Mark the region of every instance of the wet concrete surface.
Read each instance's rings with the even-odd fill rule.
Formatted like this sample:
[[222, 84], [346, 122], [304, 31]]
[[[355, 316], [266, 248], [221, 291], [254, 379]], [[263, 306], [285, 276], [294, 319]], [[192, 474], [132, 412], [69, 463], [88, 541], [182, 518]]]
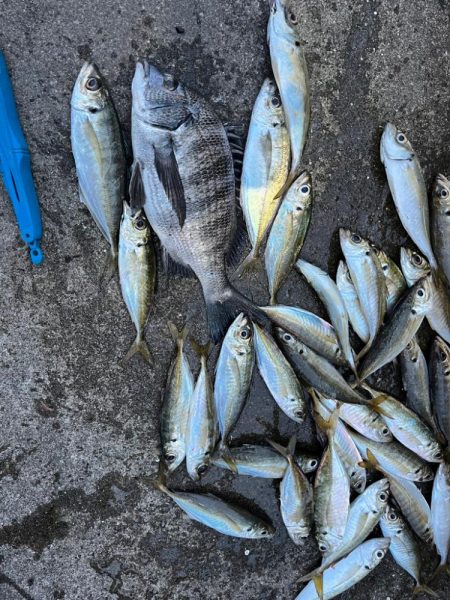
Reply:
[[[205, 313], [197, 281], [161, 277], [146, 335], [156, 360], [152, 370], [137, 359], [124, 367], [118, 364], [135, 335], [116, 281], [102, 292], [98, 285], [107, 247], [78, 199], [69, 135], [71, 89], [83, 59], [94, 58], [106, 75], [127, 136], [130, 130], [130, 84], [136, 58], [149, 57], [209, 98], [225, 121], [247, 124], [254, 98], [269, 66], [265, 41], [266, 0], [215, 2], [204, 0], [93, 1], [0, 0], [0, 46], [4, 49], [14, 83], [21, 118], [32, 153], [34, 174], [44, 216], [46, 261], [40, 268], [32, 268], [18, 234], [8, 197], [0, 190], [0, 291], [0, 599], [67, 600], [183, 600], [198, 599], [275, 600], [295, 597], [297, 577], [318, 562], [319, 554], [311, 538], [301, 549], [289, 542], [277, 509], [277, 486], [269, 481], [234, 477], [213, 467], [197, 487], [180, 472], [170, 482], [175, 487], [213, 491], [271, 519], [278, 530], [272, 542], [229, 539], [189, 521], [173, 503], [150, 486], [157, 467], [160, 396], [173, 349], [165, 322], [170, 318], [179, 325], [190, 318], [195, 337], [206, 339]], [[450, 88], [448, 46], [450, 7], [446, 1], [292, 1], [305, 43], [312, 87], [312, 123], [304, 164], [313, 172], [315, 199], [312, 222], [302, 256], [334, 274], [339, 258], [337, 227], [347, 225], [382, 246], [397, 260], [400, 245], [407, 241], [387, 191], [377, 151], [382, 125], [391, 119], [408, 133], [422, 161], [428, 183], [437, 172], [449, 173], [448, 95]], [[267, 434], [283, 441], [296, 431], [301, 444], [321, 451], [309, 422], [299, 427], [280, 413], [256, 374], [251, 396], [233, 437], [234, 441], [262, 439]], [[412, 597], [413, 581], [389, 557], [359, 585], [342, 595], [343, 599], [404, 600]], [[280, 293], [280, 300], [325, 314], [313, 293], [295, 272]], [[268, 296], [262, 273], [240, 285], [257, 302], [266, 303]], [[385, 370], [381, 384], [398, 392], [398, 373], [392, 365]], [[422, 546], [425, 576], [430, 574], [437, 557]], [[449, 581], [442, 577], [436, 586], [442, 598], [450, 597]]]

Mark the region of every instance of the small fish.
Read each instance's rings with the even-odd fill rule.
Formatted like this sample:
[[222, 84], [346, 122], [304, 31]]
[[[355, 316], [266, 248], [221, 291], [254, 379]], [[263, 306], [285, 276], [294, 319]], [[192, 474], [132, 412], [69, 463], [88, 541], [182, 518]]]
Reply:
[[415, 579], [416, 585], [413, 592], [413, 596], [419, 593], [426, 593], [434, 597], [440, 596], [420, 581], [421, 561], [419, 547], [411, 531], [399, 512], [392, 506], [388, 504], [381, 518], [380, 525], [383, 536], [391, 540], [389, 550], [397, 564]]
[[433, 304], [426, 316], [426, 317], [431, 328], [448, 343], [450, 343], [450, 297], [447, 282], [441, 271], [432, 271], [430, 266], [424, 258], [417, 253], [405, 248], [401, 248], [402, 263], [402, 267], [409, 285], [412, 285], [431, 272], [430, 278], [433, 295]]
[[310, 581], [294, 600], [329, 600], [337, 596], [355, 585], [369, 574], [382, 560], [388, 551], [390, 540], [387, 538], [375, 538], [364, 542], [344, 558], [334, 565], [324, 571], [322, 584], [317, 591], [315, 581]]
[[323, 558], [321, 565], [309, 573], [301, 577], [299, 581], [302, 582], [315, 578], [325, 570], [362, 543], [372, 531], [379, 521], [388, 504], [389, 498], [389, 483], [386, 477], [371, 485], [351, 503], [344, 535], [342, 540], [342, 544], [332, 553]]
[[187, 325], [179, 332], [173, 324], [169, 322], [169, 328], [176, 345], [176, 353], [169, 369], [161, 412], [161, 440], [163, 457], [169, 472], [173, 472], [184, 460], [186, 453], [186, 432], [190, 402], [194, 388], [194, 379], [183, 347], [189, 330]]
[[417, 341], [417, 337], [413, 337], [400, 355], [400, 361], [403, 387], [406, 392], [409, 407], [420, 416], [420, 417], [433, 431], [436, 427], [431, 409], [428, 369], [426, 359]]
[[[336, 449], [347, 472], [352, 488], [359, 493], [363, 492], [366, 486], [366, 472], [365, 468], [360, 466], [362, 458], [346, 427], [342, 421], [338, 418], [334, 432], [334, 441]], [[311, 396], [313, 400], [314, 411], [326, 422], [331, 418], [331, 412], [322, 404], [320, 395], [315, 391], [311, 391]]]
[[326, 396], [344, 402], [363, 404], [368, 404], [371, 402], [351, 387], [337, 369], [323, 357], [316, 353], [289, 333], [280, 328], [276, 328], [277, 338], [288, 351], [296, 370], [303, 381]]
[[407, 284], [401, 270], [396, 264], [384, 251], [373, 246], [374, 249], [379, 259], [383, 273], [386, 279], [387, 295], [387, 311], [390, 312], [395, 306], [397, 302], [407, 288]]
[[445, 274], [448, 283], [450, 283], [450, 180], [440, 174], [436, 178], [433, 189], [431, 208], [431, 231], [433, 246], [437, 261]]
[[302, 544], [309, 535], [313, 524], [313, 489], [305, 475], [295, 460], [294, 456], [296, 443], [296, 439], [294, 435], [290, 441], [287, 449], [272, 441], [268, 441], [280, 454], [286, 458], [288, 462], [288, 466], [280, 483], [280, 506], [282, 518], [290, 538], [297, 545]]
[[433, 540], [440, 558], [440, 563], [434, 576], [435, 577], [441, 572], [445, 571], [449, 574], [449, 569], [447, 562], [450, 546], [450, 465], [444, 462], [439, 466], [434, 480], [431, 503], [431, 521], [433, 533]]
[[296, 30], [296, 26], [298, 23], [296, 15], [288, 8], [286, 0], [270, 0], [270, 13], [267, 32], [267, 39], [269, 47], [272, 68], [280, 94], [285, 113], [291, 148], [291, 167], [286, 183], [279, 191], [278, 196], [282, 197], [286, 191], [297, 177], [300, 171], [302, 156], [309, 128], [311, 106], [310, 105], [310, 88], [308, 71], [303, 46]]
[[261, 308], [265, 314], [279, 327], [289, 332], [317, 353], [326, 358], [335, 365], [345, 366], [346, 362], [341, 350], [334, 328], [330, 324], [313, 313], [300, 308], [289, 306], [278, 305]]
[[383, 407], [383, 417], [394, 437], [402, 444], [420, 457], [428, 462], [441, 462], [443, 457], [443, 452], [431, 429], [411, 410], [392, 396], [377, 391], [372, 389], [367, 385], [363, 385], [364, 389], [370, 393], [373, 398], [377, 398], [376, 402], [378, 407]]
[[276, 295], [280, 287], [292, 268], [302, 248], [310, 223], [312, 203], [312, 190], [311, 177], [307, 172], [303, 172], [292, 184], [281, 203], [270, 231], [265, 252], [265, 265], [269, 283], [270, 299], [270, 305], [276, 304]]
[[125, 201], [120, 227], [118, 255], [119, 278], [123, 298], [136, 329], [136, 338], [125, 357], [125, 361], [138, 352], [148, 363], [151, 359], [150, 352], [144, 338], [144, 332], [153, 297], [156, 273], [156, 263], [150, 228], [149, 224], [142, 209], [135, 210]]
[[432, 287], [430, 279], [430, 274], [409, 289], [400, 302], [388, 321], [381, 329], [368, 352], [365, 356], [359, 368], [361, 381], [397, 357], [405, 348], [417, 332], [425, 316], [433, 305], [433, 298]]
[[335, 441], [335, 431], [338, 421], [338, 410], [331, 417], [328, 423], [322, 420], [318, 414], [314, 415], [321, 429], [325, 429], [328, 439], [328, 446], [323, 455], [316, 474], [314, 485], [314, 516], [316, 531], [316, 540], [322, 553], [330, 553], [337, 549], [342, 542], [346, 526], [350, 502], [350, 482], [345, 467], [340, 458]]
[[364, 459], [368, 460], [368, 451], [374, 456], [384, 472], [412, 481], [432, 481], [434, 474], [430, 466], [423, 460], [397, 442], [380, 443], [369, 440], [358, 434], [356, 432], [350, 431], [351, 436]]
[[214, 387], [214, 397], [215, 407], [221, 438], [220, 449], [227, 458], [229, 454], [227, 448], [228, 438], [243, 409], [250, 387], [255, 359], [255, 353], [253, 341], [253, 331], [247, 317], [242, 312], [230, 326], [222, 344], [216, 367], [216, 373]]
[[155, 484], [158, 489], [169, 496], [190, 518], [225, 535], [239, 538], [254, 539], [269, 539], [273, 537], [274, 529], [271, 525], [263, 521], [242, 508], [228, 503], [213, 494], [206, 494], [176, 491], [172, 491], [167, 488], [161, 477]]
[[370, 335], [369, 328], [360, 303], [356, 289], [351, 279], [349, 271], [345, 261], [340, 260], [336, 275], [336, 283], [346, 308], [349, 320], [354, 331], [363, 342], [368, 342]]
[[203, 346], [192, 341], [191, 342], [201, 361], [201, 368], [191, 397], [189, 411], [186, 434], [186, 467], [189, 475], [194, 481], [198, 481], [208, 468], [217, 438], [217, 424], [214, 403], [213, 386], [208, 371], [207, 362], [210, 349], [210, 344]]
[[437, 336], [433, 343], [429, 364], [431, 401], [432, 403], [432, 409], [438, 426], [445, 438], [448, 444], [450, 444], [450, 349], [446, 343]]
[[285, 182], [289, 171], [290, 151], [289, 135], [286, 126], [283, 108], [275, 82], [267, 78], [263, 84], [254, 105], [248, 133], [244, 155], [240, 189], [240, 202], [243, 212], [252, 248], [251, 252], [241, 264], [235, 275], [239, 276], [254, 266], [260, 250], [271, 223], [275, 217], [280, 201], [276, 194]]
[[427, 543], [432, 542], [431, 514], [429, 506], [423, 495], [415, 483], [406, 479], [386, 472], [370, 450], [367, 450], [367, 466], [380, 471], [389, 481], [391, 493], [404, 515], [415, 532], [421, 539]]
[[391, 123], [387, 123], [381, 139], [380, 152], [381, 161], [385, 168], [389, 186], [398, 214], [403, 225], [408, 234], [417, 246], [426, 256], [432, 267], [436, 269], [437, 265], [432, 249], [430, 239], [428, 199], [425, 181], [417, 156], [405, 134], [400, 131]]
[[[280, 479], [284, 476], [288, 463], [287, 459], [282, 456], [270, 446], [266, 446], [247, 444], [241, 446], [229, 448], [234, 467], [238, 474], [269, 479]], [[317, 458], [301, 452], [295, 452], [294, 457], [295, 461], [305, 474], [313, 472], [317, 469], [319, 462]], [[230, 465], [225, 461], [221, 455], [217, 453], [213, 455], [212, 464], [221, 468], [231, 469]]]
[[339, 290], [335, 283], [329, 275], [316, 266], [301, 259], [299, 259], [296, 264], [297, 269], [301, 272], [318, 295], [325, 306], [329, 315], [332, 324], [335, 330], [345, 358], [356, 375], [356, 369], [353, 351], [351, 347], [349, 335], [348, 315], [347, 310]]
[[254, 326], [254, 339], [256, 354], [256, 359], [259, 372], [272, 396], [283, 412], [290, 418], [299, 423], [304, 421], [306, 413], [304, 391], [291, 366], [271, 336], [255, 323]]
[[84, 62], [74, 86], [71, 101], [71, 143], [77, 171], [80, 199], [87, 207], [97, 226], [109, 244], [111, 253], [105, 276], [109, 277], [117, 266], [118, 237], [123, 205], [125, 197], [126, 175], [126, 156], [119, 121], [104, 79], [95, 64]]
[[130, 185], [141, 198], [148, 219], [162, 246], [163, 263], [168, 267], [192, 271], [200, 281], [206, 305], [210, 333], [215, 343], [219, 342], [234, 318], [241, 312], [263, 323], [268, 322], [262, 312], [232, 286], [226, 272], [226, 259], [230, 256], [237, 229], [235, 175], [232, 148], [225, 128], [209, 102], [167, 73], [163, 73], [155, 66], [145, 62], [137, 64], [132, 85], [132, 137], [134, 161]]
[[[367, 406], [347, 403], [343, 403], [339, 405], [339, 417], [351, 427], [362, 435], [374, 441], [381, 442], [387, 442], [392, 441], [393, 436], [382, 417], [374, 410]], [[321, 403], [330, 411], [332, 412], [338, 408], [337, 400], [321, 397]]]
[[366, 353], [372, 344], [381, 326], [386, 310], [387, 287], [385, 278], [378, 258], [371, 245], [359, 235], [341, 227], [339, 232], [341, 249], [345, 257], [352, 281], [356, 289], [365, 318], [369, 328], [369, 339], [360, 354], [361, 357]]

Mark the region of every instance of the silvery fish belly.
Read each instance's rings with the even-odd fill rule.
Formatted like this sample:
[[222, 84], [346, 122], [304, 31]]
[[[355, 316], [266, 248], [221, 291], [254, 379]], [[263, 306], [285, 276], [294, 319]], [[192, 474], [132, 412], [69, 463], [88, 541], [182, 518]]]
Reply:
[[425, 180], [417, 157], [405, 134], [401, 132], [392, 124], [388, 123], [385, 127], [381, 140], [380, 151], [381, 161], [385, 168], [389, 185], [394, 202], [401, 221], [408, 234], [421, 251], [425, 254], [434, 269], [437, 265], [431, 246], [430, 237], [428, 200]]
[[336, 284], [346, 307], [349, 319], [353, 329], [358, 336], [362, 341], [367, 342], [370, 336], [369, 329], [366, 319], [362, 310], [360, 302], [354, 285], [351, 279], [349, 271], [345, 262], [341, 260], [339, 263], [336, 275]]
[[130, 187], [144, 195], [146, 215], [164, 247], [166, 260], [191, 269], [200, 281], [207, 306], [210, 329], [215, 342], [220, 339], [233, 318], [242, 311], [256, 319], [265, 319], [260, 312], [231, 286], [227, 278], [225, 263], [236, 227], [235, 196], [235, 180], [232, 153], [225, 129], [216, 114], [205, 100], [152, 65], [137, 63], [132, 86], [132, 137], [135, 162]]
[[101, 232], [111, 246], [111, 253], [113, 261], [117, 258], [118, 236], [123, 203], [125, 195], [126, 161], [119, 122], [105, 82], [96, 65], [85, 62], [74, 85], [71, 101], [71, 144], [76, 166], [81, 201], [86, 205]]
[[291, 166], [289, 175], [285, 185], [279, 193], [280, 198], [299, 174], [302, 156], [309, 128], [310, 116], [310, 91], [308, 70], [305, 58], [304, 49], [296, 28], [298, 23], [296, 15], [288, 8], [286, 0], [269, 0], [270, 12], [267, 33], [272, 69], [277, 83], [285, 113], [287, 126], [289, 133], [291, 148]]
[[120, 284], [123, 298], [136, 329], [136, 338], [126, 355], [125, 361], [138, 352], [145, 360], [150, 361], [150, 353], [144, 338], [144, 331], [153, 297], [156, 271], [156, 266], [150, 227], [142, 209], [135, 210], [125, 201], [119, 237], [119, 250], [118, 263]]
[[450, 181], [442, 175], [438, 175], [434, 185], [431, 208], [431, 232], [433, 243], [433, 248], [440, 267], [443, 269], [448, 283], [450, 283]]

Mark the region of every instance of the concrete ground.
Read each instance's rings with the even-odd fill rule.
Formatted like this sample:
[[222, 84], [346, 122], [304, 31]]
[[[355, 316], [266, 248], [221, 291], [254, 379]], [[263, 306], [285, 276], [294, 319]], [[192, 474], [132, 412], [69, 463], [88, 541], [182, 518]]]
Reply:
[[[270, 518], [278, 529], [273, 541], [242, 541], [224, 537], [189, 521], [169, 499], [151, 488], [157, 463], [160, 396], [173, 348], [165, 323], [170, 318], [179, 325], [190, 318], [195, 336], [205, 338], [204, 310], [198, 283], [193, 280], [168, 280], [161, 276], [146, 336], [156, 359], [153, 370], [135, 358], [124, 368], [118, 364], [135, 335], [116, 281], [100, 293], [98, 283], [107, 247], [79, 201], [69, 137], [71, 89], [83, 60], [93, 57], [107, 78], [127, 135], [130, 129], [130, 84], [136, 59], [148, 56], [209, 98], [225, 121], [247, 123], [258, 88], [269, 69], [265, 40], [266, 0], [215, 2], [204, 0], [93, 1], [0, 0], [0, 46], [4, 49], [14, 84], [21, 118], [32, 153], [34, 174], [43, 212], [45, 264], [32, 268], [19, 237], [9, 201], [2, 188], [0, 195], [0, 304], [0, 600], [186, 600], [194, 599], [277, 600], [293, 598], [299, 587], [295, 579], [318, 562], [318, 550], [311, 539], [300, 549], [288, 540], [277, 510], [277, 486], [268, 481], [239, 478], [212, 468], [198, 488], [180, 472], [171, 482], [174, 487], [214, 491]], [[338, 226], [349, 226], [385, 248], [396, 259], [406, 238], [385, 187], [385, 177], [377, 154], [381, 126], [390, 119], [407, 131], [422, 161], [428, 181], [438, 172], [449, 173], [449, 4], [443, 0], [295, 1], [291, 4], [298, 15], [312, 81], [312, 125], [304, 163], [313, 172], [315, 195], [313, 218], [303, 255], [334, 274], [340, 254], [337, 242]], [[296, 430], [301, 443], [320, 451], [309, 424], [298, 427], [280, 414], [257, 375], [252, 393], [234, 439], [255, 440], [271, 434], [282, 441]], [[379, 568], [341, 598], [356, 600], [405, 600], [412, 597], [413, 580], [387, 557]], [[297, 274], [292, 274], [279, 299], [324, 313], [317, 300]], [[262, 274], [241, 285], [260, 304], [268, 299]], [[425, 576], [431, 572], [436, 559], [431, 551], [422, 547]], [[398, 373], [390, 366], [383, 383], [397, 392]], [[449, 580], [442, 577], [437, 584], [442, 599], [450, 597]]]

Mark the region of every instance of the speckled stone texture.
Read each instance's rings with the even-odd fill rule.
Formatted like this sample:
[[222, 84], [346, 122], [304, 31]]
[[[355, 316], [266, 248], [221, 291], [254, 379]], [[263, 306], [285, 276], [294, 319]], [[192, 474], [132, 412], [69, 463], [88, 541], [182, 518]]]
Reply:
[[[318, 562], [319, 553], [311, 538], [301, 549], [290, 543], [277, 510], [277, 488], [271, 481], [238, 478], [211, 468], [198, 489], [216, 492], [272, 519], [278, 532], [272, 541], [242, 541], [224, 537], [189, 521], [169, 499], [153, 489], [151, 482], [157, 468], [160, 397], [173, 347], [165, 324], [169, 318], [179, 325], [190, 318], [194, 336], [205, 339], [205, 317], [199, 284], [194, 280], [168, 280], [161, 275], [146, 335], [156, 361], [152, 370], [135, 358], [124, 368], [118, 364], [135, 335], [116, 281], [101, 292], [98, 285], [107, 247], [78, 198], [69, 134], [71, 89], [83, 60], [93, 57], [107, 78], [127, 137], [130, 131], [130, 84], [136, 59], [148, 56], [209, 98], [225, 121], [246, 124], [259, 86], [269, 70], [265, 35], [267, 0], [193, 0], [102, 1], [0, 0], [0, 46], [4, 49], [14, 83], [20, 115], [32, 153], [34, 174], [44, 218], [46, 263], [33, 269], [21, 242], [8, 198], [0, 189], [0, 365], [0, 600], [289, 600], [299, 589], [295, 579]], [[377, 150], [382, 126], [389, 119], [405, 129], [420, 157], [429, 183], [437, 172], [449, 173], [449, 4], [444, 0], [296, 1], [292, 3], [305, 44], [312, 85], [312, 125], [304, 161], [314, 179], [315, 205], [303, 256], [334, 274], [339, 257], [338, 226], [348, 226], [381, 245], [396, 259], [406, 238], [388, 193]], [[269, 435], [284, 441], [296, 430], [301, 443], [319, 450], [310, 422], [299, 428], [279, 412], [259, 377], [255, 376], [252, 394], [233, 438], [250, 441]], [[366, 580], [341, 597], [348, 600], [406, 600], [412, 597], [413, 581], [388, 558]], [[293, 273], [279, 296], [281, 301], [298, 304], [326, 316], [317, 299], [298, 274]], [[264, 275], [258, 274], [240, 285], [256, 302], [265, 303], [268, 297]], [[398, 373], [392, 365], [374, 382], [398, 393]], [[426, 576], [432, 571], [436, 556], [422, 546]], [[196, 489], [181, 472], [170, 481], [174, 487]], [[436, 582], [442, 598], [449, 598], [448, 578]]]

